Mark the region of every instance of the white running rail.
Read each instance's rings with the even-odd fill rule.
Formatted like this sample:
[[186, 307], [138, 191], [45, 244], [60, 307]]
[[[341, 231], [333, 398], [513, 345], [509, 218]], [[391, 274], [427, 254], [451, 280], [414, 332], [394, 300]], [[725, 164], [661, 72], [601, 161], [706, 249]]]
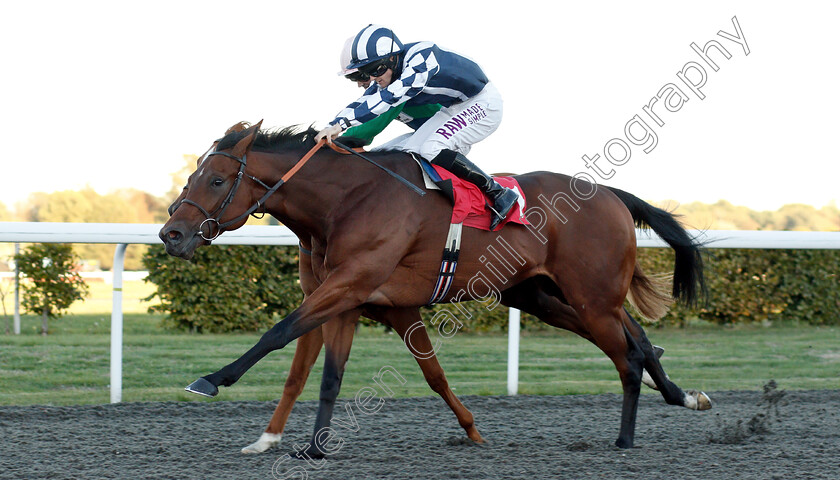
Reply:
[[[128, 244], [161, 244], [158, 234], [163, 224], [68, 223], [0, 222], [0, 242], [29, 243], [100, 243], [117, 245], [114, 257], [113, 302], [111, 322], [111, 403], [121, 402], [122, 364], [122, 274], [125, 249]], [[689, 230], [689, 234], [696, 238], [708, 248], [797, 249], [840, 249], [840, 232], [745, 231], [716, 230], [712, 231]], [[298, 239], [288, 228], [280, 226], [245, 226], [234, 231], [225, 232], [213, 243], [228, 245], [298, 245]], [[509, 395], [515, 395], [518, 389], [519, 343], [519, 311], [511, 309], [509, 318], [508, 367], [507, 390]], [[666, 243], [650, 231], [636, 229], [638, 247], [667, 247]], [[15, 317], [15, 334], [20, 332], [19, 315]]]

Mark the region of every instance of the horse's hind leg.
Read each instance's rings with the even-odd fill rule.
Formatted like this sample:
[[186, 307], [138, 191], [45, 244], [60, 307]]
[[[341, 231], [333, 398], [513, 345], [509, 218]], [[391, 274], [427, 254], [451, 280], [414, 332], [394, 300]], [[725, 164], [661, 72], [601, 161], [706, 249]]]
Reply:
[[706, 410], [712, 408], [711, 400], [705, 393], [693, 390], [685, 392], [673, 382], [665, 373], [656, 351], [647, 338], [643, 329], [625, 309], [624, 314], [624, 325], [640, 346], [645, 355], [645, 371], [649, 373], [653, 381], [660, 391], [667, 404], [678, 405], [695, 410]]
[[387, 317], [393, 327], [401, 337], [419, 365], [430, 388], [441, 396], [456, 416], [459, 423], [470, 439], [478, 443], [485, 442], [475, 426], [473, 414], [462, 404], [449, 387], [445, 374], [434, 353], [434, 349], [423, 324], [418, 308], [406, 308], [404, 309], [389, 309]]
[[277, 405], [266, 429], [259, 439], [254, 443], [242, 449], [242, 453], [261, 453], [279, 444], [285, 426], [293, 406], [303, 390], [310, 372], [323, 346], [322, 327], [313, 330], [298, 339], [294, 356], [281, 398]]
[[[647, 370], [643, 370], [642, 383], [652, 389], [658, 391], [659, 389], [655, 382]], [[661, 358], [664, 352], [664, 348], [660, 347], [656, 345], [653, 345], [653, 350], [654, 354], [657, 358]], [[626, 307], [625, 310], [626, 313]]]
[[600, 312], [593, 306], [586, 305], [591, 311], [584, 312], [582, 316], [593, 338], [593, 342], [612, 360], [619, 374], [624, 394], [622, 408], [621, 424], [619, 436], [615, 443], [619, 448], [631, 448], [633, 445], [636, 419], [643, 367], [646, 355], [625, 326], [622, 320], [623, 309], [619, 305], [611, 310], [604, 309]]
[[[568, 330], [594, 343], [593, 339], [573, 308], [558, 298], [561, 294], [558, 287], [545, 277], [534, 277], [502, 292], [502, 304], [517, 309], [535, 316], [545, 323], [556, 328]], [[658, 390], [657, 386], [648, 372], [643, 370], [642, 382], [651, 389]], [[664, 349], [654, 345], [653, 349], [657, 358], [661, 357]]]
[[[502, 303], [535, 316], [546, 324], [571, 331], [594, 343], [594, 340], [577, 314], [569, 305], [561, 301], [562, 294], [554, 283], [544, 277], [535, 277], [502, 292]], [[705, 410], [711, 408], [711, 401], [705, 393], [692, 390], [685, 392], [672, 382], [664, 371], [659, 360], [664, 349], [650, 343], [643, 329], [624, 308], [624, 320], [625, 326], [645, 355], [645, 359], [642, 382], [649, 387], [660, 391], [667, 403], [698, 410]]]
[[569, 330], [589, 340], [604, 352], [613, 362], [619, 374], [624, 392], [620, 433], [615, 445], [624, 448], [632, 448], [643, 367], [646, 356], [624, 324], [623, 317], [623, 307], [619, 305], [612, 308], [600, 307], [593, 303], [587, 304], [585, 309], [579, 312], [560, 300], [562, 293], [554, 282], [546, 278], [536, 278], [502, 293], [502, 303], [522, 310], [535, 315], [542, 321], [555, 327]]

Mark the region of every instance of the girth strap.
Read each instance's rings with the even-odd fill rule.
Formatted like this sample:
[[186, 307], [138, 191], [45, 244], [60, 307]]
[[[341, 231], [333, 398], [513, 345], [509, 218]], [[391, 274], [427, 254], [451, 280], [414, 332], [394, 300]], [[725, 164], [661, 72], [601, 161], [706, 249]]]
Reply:
[[449, 231], [442, 256], [441, 266], [438, 278], [431, 298], [428, 304], [431, 305], [442, 301], [447, 295], [452, 283], [457, 266], [459, 255], [463, 223], [459, 223], [450, 225]]

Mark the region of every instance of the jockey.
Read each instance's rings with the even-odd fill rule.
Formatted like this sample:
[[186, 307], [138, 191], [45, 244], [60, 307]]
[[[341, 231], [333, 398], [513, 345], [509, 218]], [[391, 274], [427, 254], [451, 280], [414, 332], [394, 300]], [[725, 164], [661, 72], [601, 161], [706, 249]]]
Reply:
[[494, 216], [489, 229], [494, 230], [504, 219], [517, 202], [518, 193], [503, 187], [465, 157], [472, 145], [489, 136], [499, 125], [502, 115], [502, 98], [478, 64], [467, 58], [443, 49], [432, 42], [419, 42], [403, 45], [390, 29], [376, 25], [369, 25], [355, 36], [351, 48], [351, 62], [345, 66], [370, 76], [374, 82], [359, 99], [342, 110], [331, 123], [317, 134], [316, 141], [325, 138], [330, 141], [348, 128], [366, 123], [401, 105], [415, 106], [439, 103], [444, 107], [401, 142], [398, 148], [418, 154], [432, 163], [441, 166], [460, 178], [476, 185], [491, 199]]
[[[367, 145], [371, 144], [375, 136], [380, 133], [395, 119], [405, 124], [414, 130], [420, 127], [423, 123], [440, 110], [442, 106], [438, 104], [410, 106], [403, 103], [398, 106], [392, 108], [385, 113], [368, 122], [348, 129], [342, 134], [342, 138], [354, 138], [361, 142], [360, 145]], [[361, 88], [368, 89], [372, 82], [370, 76], [361, 72], [356, 68], [346, 68], [352, 61], [351, 47], [355, 37], [349, 37], [346, 42], [340, 56], [341, 70], [337, 73], [354, 82]], [[408, 133], [371, 150], [383, 150], [397, 148], [412, 134]]]

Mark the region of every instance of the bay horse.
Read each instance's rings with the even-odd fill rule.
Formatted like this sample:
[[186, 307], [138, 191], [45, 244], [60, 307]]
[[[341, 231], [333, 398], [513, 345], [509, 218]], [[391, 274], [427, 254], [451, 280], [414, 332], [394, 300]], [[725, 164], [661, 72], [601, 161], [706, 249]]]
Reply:
[[[170, 210], [171, 216], [159, 233], [169, 254], [189, 259], [199, 246], [207, 245], [223, 231], [241, 227], [251, 212], [259, 209], [277, 218], [311, 246], [311, 272], [317, 285], [298, 308], [269, 330], [240, 359], [190, 384], [189, 391], [215, 397], [219, 385], [230, 386], [261, 358], [333, 319], [354, 319], [363, 311], [406, 313], [419, 320], [417, 308], [427, 303], [436, 279], [448, 223], [449, 201], [438, 195], [417, 196], [373, 166], [328, 150], [319, 150], [305, 167], [295, 163], [314, 146], [314, 130], [259, 132], [260, 124], [224, 136], [192, 175], [181, 201]], [[532, 207], [525, 213], [532, 226], [509, 225], [497, 232], [465, 229], [459, 266], [447, 303], [482, 297], [529, 312], [547, 324], [572, 331], [594, 343], [613, 361], [625, 392], [617, 447], [633, 447], [636, 413], [643, 370], [647, 370], [667, 403], [699, 410], [710, 408], [711, 402], [703, 392], [683, 391], [666, 376], [641, 326], [622, 308], [625, 297], [645, 316], [656, 319], [666, 311], [672, 297], [691, 303], [703, 289], [702, 262], [698, 246], [670, 214], [617, 189], [601, 189], [575, 178], [545, 171], [516, 176], [527, 198], [542, 201], [544, 208]], [[676, 251], [671, 297], [662, 293], [655, 279], [643, 273], [637, 262], [634, 224], [650, 227]], [[419, 167], [403, 152], [383, 152], [369, 155], [415, 184], [422, 184]], [[502, 265], [491, 266], [484, 253], [502, 245], [511, 257]], [[324, 384], [331, 375], [333, 405], [340, 381], [340, 372], [325, 372]], [[319, 411], [318, 424], [329, 424]], [[475, 291], [480, 279], [484, 292]]]
[[[322, 383], [318, 416], [314, 433], [329, 425], [337, 394], [336, 385], [340, 386], [345, 364], [348, 358], [357, 319], [346, 318], [330, 320], [298, 338], [293, 359], [282, 394], [266, 428], [257, 441], [243, 448], [241, 452], [245, 454], [262, 453], [279, 444], [287, 421], [294, 405], [302, 392], [312, 368], [322, 348], [326, 347]], [[363, 315], [385, 325], [391, 326], [399, 335], [419, 365], [430, 388], [441, 396], [451, 409], [469, 438], [476, 443], [484, 442], [475, 424], [473, 415], [460, 401], [449, 386], [444, 373], [438, 362], [434, 348], [425, 328], [416, 328], [423, 323], [416, 309], [380, 309], [364, 311]], [[311, 256], [308, 244], [301, 243], [299, 272], [302, 289], [309, 295], [317, 285], [312, 275]], [[324, 454], [316, 443], [317, 439], [313, 434], [313, 441], [305, 453], [312, 458], [322, 458]], [[659, 389], [645, 369], [641, 382], [655, 390]], [[502, 303], [509, 306], [508, 291], [502, 293]], [[654, 345], [655, 355], [660, 356], [665, 350]]]
[[[331, 320], [298, 338], [294, 356], [281, 398], [265, 430], [258, 440], [242, 449], [242, 454], [262, 453], [278, 444], [293, 406], [303, 390], [311, 370], [322, 348], [326, 347], [318, 417], [315, 433], [329, 425], [358, 319], [350, 315]], [[366, 317], [393, 328], [404, 341], [420, 367], [430, 388], [441, 396], [453, 412], [469, 438], [476, 443], [484, 442], [475, 425], [473, 415], [450, 389], [443, 370], [440, 366], [425, 328], [416, 328], [423, 325], [418, 309], [386, 309], [369, 306], [363, 312]], [[299, 281], [305, 295], [311, 294], [319, 284], [313, 275], [311, 248], [311, 239], [300, 238]], [[189, 187], [188, 183], [169, 208], [170, 216], [185, 198]], [[313, 441], [306, 453], [313, 458], [322, 458], [323, 453]], [[224, 135], [242, 131], [248, 127], [247, 122], [239, 122], [228, 129]], [[219, 143], [220, 139], [213, 143], [206, 153], [197, 159], [197, 168]], [[645, 379], [650, 388], [656, 387], [646, 372]]]

